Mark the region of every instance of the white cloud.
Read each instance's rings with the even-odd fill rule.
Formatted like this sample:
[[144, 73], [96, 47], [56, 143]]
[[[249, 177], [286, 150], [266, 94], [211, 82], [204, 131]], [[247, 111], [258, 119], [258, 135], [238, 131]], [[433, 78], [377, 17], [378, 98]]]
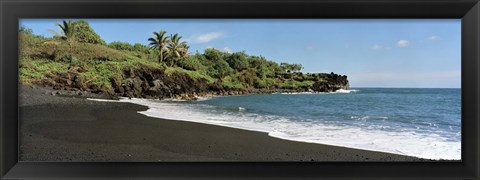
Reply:
[[406, 47], [410, 45], [410, 42], [407, 40], [399, 40], [397, 43], [397, 47]]
[[214, 46], [208, 45], [210, 46], [206, 46], [206, 49], [214, 49], [225, 52], [229, 53], [233, 53], [233, 50], [231, 48], [227, 47], [221, 48], [221, 49], [213, 47]]
[[233, 53], [233, 52], [229, 47], [225, 47], [224, 46], [223, 51], [229, 53]]
[[380, 49], [383, 47], [380, 45], [376, 44], [372, 46], [372, 49]]
[[315, 51], [316, 49], [316, 47], [314, 46], [307, 46], [305, 49], [308, 51]]
[[441, 38], [438, 36], [433, 35], [433, 36], [428, 37], [427, 40], [433, 41], [438, 40]]
[[209, 42], [216, 39], [220, 38], [224, 36], [224, 34], [219, 32], [212, 32], [208, 33], [195, 36], [188, 39], [193, 43], [204, 43]]

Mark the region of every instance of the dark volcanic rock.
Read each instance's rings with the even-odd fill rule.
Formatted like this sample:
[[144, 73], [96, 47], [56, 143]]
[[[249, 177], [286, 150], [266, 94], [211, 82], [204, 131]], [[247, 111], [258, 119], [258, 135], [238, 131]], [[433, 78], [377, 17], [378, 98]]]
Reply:
[[207, 79], [201, 78], [192, 78], [187, 74], [175, 72], [167, 75], [164, 70], [155, 68], [141, 67], [136, 68], [131, 68], [124, 71], [120, 79], [114, 78], [110, 78], [110, 83], [112, 84], [112, 88], [101, 87], [92, 83], [88, 83], [96, 79], [84, 79], [77, 73], [84, 70], [80, 68], [73, 68], [69, 71], [65, 73], [61, 73], [51, 74], [41, 81], [36, 83], [38, 85], [52, 87], [57, 90], [86, 91], [126, 97], [163, 99], [168, 98], [179, 98], [183, 99], [194, 100], [201, 96], [231, 95], [254, 94], [261, 94], [277, 92], [333, 92], [339, 89], [349, 89], [349, 84], [347, 77], [332, 73], [329, 74], [325, 73], [311, 74], [311, 76], [306, 76], [300, 73], [281, 74], [282, 78], [288, 79], [291, 78], [298, 81], [303, 81], [307, 80], [315, 82], [312, 87], [299, 87], [296, 89], [267, 89], [269, 88], [259, 89], [250, 88], [244, 89], [231, 89], [224, 87], [220, 81], [213, 83], [208, 83]]
[[[206, 79], [200, 78], [194, 79], [187, 75], [182, 73], [178, 73], [166, 74], [162, 69], [140, 68], [138, 69], [131, 69], [124, 71], [123, 79], [119, 80], [115, 79], [110, 79], [116, 95], [127, 97], [146, 98], [156, 98], [160, 99], [171, 98], [176, 98], [194, 100], [201, 96], [228, 95], [257, 94], [269, 93], [281, 91], [284, 92], [297, 92], [301, 91], [318, 92], [333, 92], [339, 89], [349, 89], [349, 84], [346, 76], [342, 76], [332, 73], [328, 74], [324, 73], [314, 74], [318, 80], [314, 83], [312, 88], [302, 89], [225, 89], [219, 81], [209, 84]], [[304, 74], [296, 73], [296, 78], [302, 79]]]
[[132, 69], [124, 72], [124, 79], [120, 80], [111, 80], [116, 93], [121, 96], [144, 98], [158, 98], [162, 99], [167, 98], [174, 98], [179, 97], [188, 99], [193, 98], [199, 93], [201, 94], [210, 91], [211, 86], [208, 85], [206, 79], [193, 79], [185, 74], [177, 73], [173, 73], [169, 75], [165, 74], [163, 70], [157, 69], [142, 68], [134, 70]]
[[346, 76], [345, 75], [341, 76], [333, 73], [333, 72], [329, 74], [323, 73], [316, 74], [320, 77], [323, 78], [323, 81], [316, 81], [313, 85], [312, 90], [316, 92], [333, 92], [340, 89], [349, 89], [349, 83]]

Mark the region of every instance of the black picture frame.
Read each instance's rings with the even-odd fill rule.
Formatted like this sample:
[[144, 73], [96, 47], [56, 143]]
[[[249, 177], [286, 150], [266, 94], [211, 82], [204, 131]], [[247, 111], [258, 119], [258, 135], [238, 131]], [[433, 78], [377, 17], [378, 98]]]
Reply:
[[[172, 0], [142, 1], [128, 0], [118, 1], [95, 0], [36, 0], [0, 0], [1, 24], [0, 101], [0, 179], [64, 179], [68, 178], [87, 179], [167, 179], [171, 178], [186, 179], [434, 179], [438, 180], [445, 179], [480, 179], [480, 133], [479, 112], [480, 90], [479, 84], [480, 62], [480, 5], [478, 0], [296, 0]], [[351, 19], [366, 18], [390, 18], [461, 19], [462, 37], [462, 67], [462, 162], [314, 162], [310, 163], [300, 162], [257, 162], [202, 162], [168, 163], [164, 162], [146, 163], [82, 163], [52, 162], [18, 162], [18, 32], [19, 18], [248, 18], [285, 18], [289, 19], [304, 18], [347, 18]]]

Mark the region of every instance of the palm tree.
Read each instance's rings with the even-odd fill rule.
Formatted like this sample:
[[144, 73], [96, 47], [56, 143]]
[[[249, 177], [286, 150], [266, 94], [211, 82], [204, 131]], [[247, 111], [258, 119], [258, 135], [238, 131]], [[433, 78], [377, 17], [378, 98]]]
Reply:
[[182, 57], [186, 57], [190, 56], [188, 54], [188, 50], [190, 46], [188, 46], [186, 42], [182, 42], [180, 45], [180, 49], [181, 49], [180, 54]]
[[160, 32], [153, 32], [153, 33], [155, 37], [154, 38], [150, 38], [147, 40], [151, 42], [149, 43], [150, 49], [158, 49], [160, 53], [159, 58], [159, 62], [162, 62], [164, 59], [164, 50], [168, 50], [166, 48], [169, 43], [168, 37], [165, 36], [166, 31], [161, 30]]
[[70, 50], [71, 51], [73, 44], [76, 40], [76, 36], [78, 29], [75, 23], [71, 21], [67, 21], [63, 20], [63, 25], [61, 24], [57, 24], [57, 25], [61, 31], [61, 33], [59, 33], [53, 30], [50, 30], [48, 31], [52, 33], [56, 36], [54, 37], [60, 38], [66, 40], [69, 46]]
[[180, 39], [183, 37], [176, 34], [168, 36], [170, 37], [170, 41], [167, 47], [168, 47], [171, 57], [171, 65], [172, 67], [174, 63], [174, 59], [179, 58], [186, 56], [186, 52], [187, 53], [189, 47], [188, 46], [185, 42], [180, 42]]

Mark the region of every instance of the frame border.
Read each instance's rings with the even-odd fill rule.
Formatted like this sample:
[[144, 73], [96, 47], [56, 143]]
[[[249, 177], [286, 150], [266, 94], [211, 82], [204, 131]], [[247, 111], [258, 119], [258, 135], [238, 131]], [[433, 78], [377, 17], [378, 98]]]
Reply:
[[[304, 0], [295, 1], [291, 0], [204, 0], [200, 1], [190, 0], [143, 0], [139, 1], [129, 0], [82, 0], [70, 0], [66, 1], [54, 0], [0, 0], [1, 35], [0, 40], [0, 100], [0, 179], [103, 178], [121, 179], [126, 178], [149, 179], [153, 178], [200, 179], [229, 179], [233, 178], [252, 179], [411, 179], [480, 179], [480, 137], [479, 109], [480, 95], [479, 73], [480, 69], [480, 0]], [[18, 162], [18, 25], [19, 18], [244, 18], [287, 19], [344, 18], [355, 19], [359, 18], [396, 19], [405, 18], [462, 19], [462, 26], [462, 162], [316, 162], [312, 163], [288, 162], [230, 162], [140, 163], [77, 163], [55, 162]]]

